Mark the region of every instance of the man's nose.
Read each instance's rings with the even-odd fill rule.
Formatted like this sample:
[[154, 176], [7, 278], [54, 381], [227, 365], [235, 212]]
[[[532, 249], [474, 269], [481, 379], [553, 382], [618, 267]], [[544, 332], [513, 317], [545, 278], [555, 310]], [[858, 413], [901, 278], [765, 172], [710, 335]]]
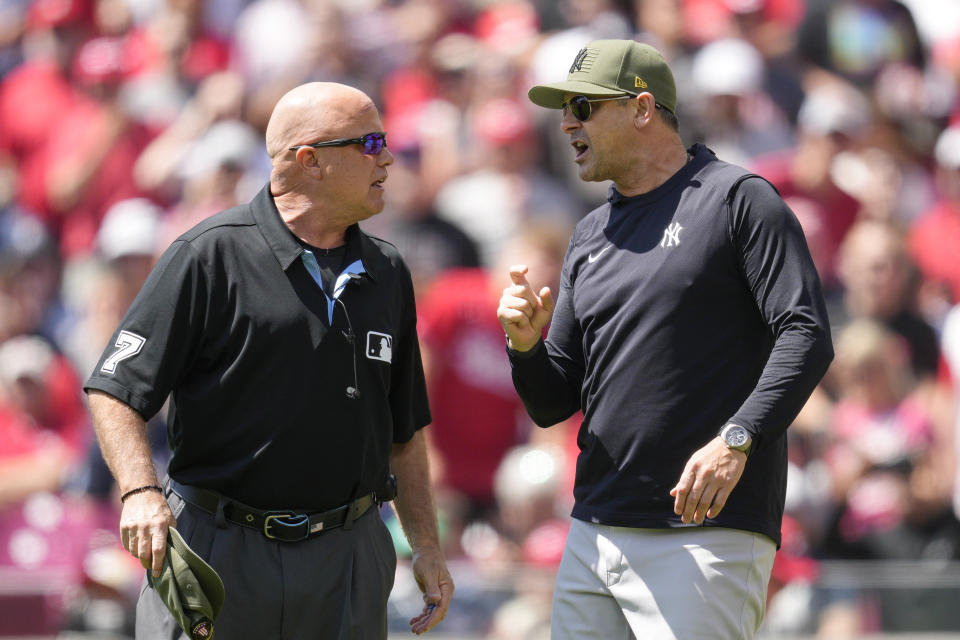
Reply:
[[580, 127], [581, 123], [572, 114], [570, 108], [565, 108], [561, 110], [562, 117], [561, 124], [561, 128], [564, 133], [569, 133]]

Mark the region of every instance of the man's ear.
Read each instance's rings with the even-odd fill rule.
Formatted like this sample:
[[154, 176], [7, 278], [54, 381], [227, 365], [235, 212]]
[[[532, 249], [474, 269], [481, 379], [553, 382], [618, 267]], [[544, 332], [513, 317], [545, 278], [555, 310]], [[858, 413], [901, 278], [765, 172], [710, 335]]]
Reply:
[[638, 128], [643, 128], [649, 124], [652, 119], [656, 117], [655, 110], [656, 109], [655, 100], [652, 94], [648, 92], [643, 92], [634, 98], [634, 107], [636, 110], [634, 118], [635, 124]]
[[319, 162], [318, 156], [312, 148], [306, 147], [302, 147], [296, 151], [295, 161], [301, 168], [304, 171], [311, 174], [316, 179], [321, 179], [326, 175], [323, 167]]

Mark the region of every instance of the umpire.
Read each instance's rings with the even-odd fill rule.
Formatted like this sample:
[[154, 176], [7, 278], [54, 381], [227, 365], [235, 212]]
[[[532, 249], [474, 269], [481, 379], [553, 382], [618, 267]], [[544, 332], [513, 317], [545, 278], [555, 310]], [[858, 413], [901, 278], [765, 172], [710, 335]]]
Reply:
[[[414, 633], [430, 631], [446, 614], [454, 588], [439, 543], [422, 427], [430, 422], [418, 342], [411, 273], [393, 246], [363, 233], [356, 223], [381, 211], [388, 165], [393, 162], [377, 109], [368, 96], [348, 86], [314, 82], [293, 89], [279, 100], [266, 129], [266, 146], [273, 165], [269, 184], [249, 203], [217, 214], [181, 236], [165, 251], [115, 333], [85, 387], [101, 448], [122, 494], [121, 531], [123, 546], [156, 576], [162, 567], [167, 529], [173, 525], [223, 579], [227, 598], [216, 624], [217, 638], [302, 639], [386, 638], [386, 601], [393, 584], [397, 556], [377, 506], [395, 496], [395, 507], [413, 551], [413, 572], [424, 593], [425, 609], [409, 622]], [[137, 605], [137, 639], [173, 640], [184, 636], [152, 587], [146, 582]], [[170, 480], [162, 489], [145, 436], [145, 423], [169, 397]]]
[[[532, 289], [521, 264], [511, 268], [512, 285], [504, 291], [498, 313], [508, 338], [515, 385], [532, 418], [547, 427], [582, 409], [571, 529], [557, 578], [552, 619], [553, 638], [752, 639], [760, 624], [784, 506], [786, 474], [786, 430], [827, 368], [833, 353], [819, 281], [798, 222], [769, 183], [721, 160], [701, 144], [685, 149], [677, 132], [677, 96], [671, 71], [657, 50], [629, 40], [601, 40], [588, 43], [574, 59], [566, 81], [533, 87], [528, 94], [533, 103], [562, 111], [561, 129], [568, 135], [581, 179], [612, 182], [608, 200], [578, 223], [565, 257], [556, 304], [549, 288]], [[540, 336], [552, 314], [547, 341]]]

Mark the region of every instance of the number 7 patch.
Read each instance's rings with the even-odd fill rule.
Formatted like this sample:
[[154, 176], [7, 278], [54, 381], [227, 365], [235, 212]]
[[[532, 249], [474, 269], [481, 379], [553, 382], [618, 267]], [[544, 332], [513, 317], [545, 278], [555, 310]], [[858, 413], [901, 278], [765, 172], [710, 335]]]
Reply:
[[119, 362], [137, 355], [141, 350], [146, 341], [143, 337], [123, 329], [119, 334], [115, 343], [117, 350], [112, 353], [104, 362], [100, 369], [102, 372], [113, 374]]

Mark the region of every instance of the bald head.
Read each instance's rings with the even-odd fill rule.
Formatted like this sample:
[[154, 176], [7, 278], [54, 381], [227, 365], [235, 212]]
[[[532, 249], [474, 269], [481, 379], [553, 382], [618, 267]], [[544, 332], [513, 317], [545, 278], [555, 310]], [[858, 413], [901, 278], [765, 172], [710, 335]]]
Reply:
[[275, 106], [266, 129], [266, 148], [270, 157], [274, 158], [289, 147], [339, 136], [341, 131], [366, 111], [375, 107], [371, 99], [360, 90], [342, 84], [326, 82], [315, 82], [301, 85], [287, 92]]

